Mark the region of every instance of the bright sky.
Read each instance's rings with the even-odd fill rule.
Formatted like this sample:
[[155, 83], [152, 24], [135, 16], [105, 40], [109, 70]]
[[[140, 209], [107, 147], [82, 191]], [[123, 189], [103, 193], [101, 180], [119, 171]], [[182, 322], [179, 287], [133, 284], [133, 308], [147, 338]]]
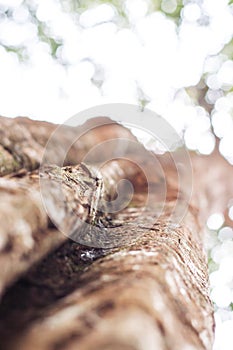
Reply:
[[[104, 4], [86, 11], [80, 16], [79, 23], [61, 8], [57, 0], [32, 0], [31, 3], [37, 5], [37, 16], [39, 20], [47, 22], [50, 26], [54, 35], [63, 39], [64, 45], [59, 51], [59, 55], [68, 65], [61, 65], [51, 58], [48, 44], [38, 42], [36, 26], [27, 20], [29, 13], [22, 0], [0, 0], [0, 8], [9, 7], [13, 10], [13, 20], [7, 19], [0, 11], [0, 42], [6, 45], [25, 45], [28, 49], [30, 59], [28, 63], [19, 62], [16, 54], [7, 52], [0, 44], [0, 114], [8, 117], [23, 116], [60, 123], [84, 109], [105, 103], [117, 102], [138, 103], [138, 98], [145, 98], [150, 101], [147, 107], [157, 112], [167, 119], [181, 135], [186, 130], [184, 135], [187, 146], [191, 149], [196, 149], [205, 154], [211, 153], [214, 146], [214, 139], [210, 129], [209, 115], [202, 107], [194, 106], [183, 88], [197, 84], [203, 72], [208, 73], [207, 83], [210, 89], [208, 97], [210, 101], [216, 101], [213, 113], [213, 124], [216, 134], [222, 138], [220, 150], [233, 164], [233, 123], [232, 119], [233, 103], [233, 93], [225, 97], [216, 95], [219, 88], [228, 89], [233, 86], [233, 62], [222, 56], [216, 55], [233, 36], [233, 10], [229, 8], [227, 0], [203, 0], [187, 1], [182, 13], [183, 20], [178, 32], [174, 23], [159, 11], [146, 16], [149, 2], [145, 0], [126, 0], [125, 5], [129, 15], [130, 28], [119, 27], [115, 20], [116, 16], [115, 9], [109, 5]], [[215, 350], [233, 350], [233, 312], [226, 309], [233, 300], [233, 277], [232, 260], [233, 255], [232, 228], [221, 228], [218, 234], [213, 242], [212, 258], [221, 268], [211, 274], [212, 298], [220, 308], [216, 314], [217, 326]], [[172, 12], [177, 0], [163, 0], [162, 7], [165, 12]], [[216, 229], [216, 223], [221, 222], [221, 213], [209, 220], [210, 229]]]
[[[16, 54], [7, 52], [0, 46], [1, 63], [0, 68], [1, 83], [0, 88], [0, 114], [7, 116], [27, 115], [32, 118], [41, 119], [57, 122], [62, 122], [79, 111], [102, 103], [118, 102], [137, 103], [139, 97], [145, 97], [151, 101], [147, 107], [163, 115], [180, 133], [185, 128], [187, 129], [185, 137], [188, 147], [207, 154], [213, 150], [214, 140], [209, 130], [208, 116], [203, 117], [206, 113], [201, 107], [194, 108], [189, 99], [182, 89], [183, 87], [197, 84], [203, 71], [213, 71], [209, 83], [223, 85], [226, 81], [233, 83], [232, 62], [228, 61], [223, 64], [219, 58], [214, 56], [233, 35], [233, 17], [225, 0], [211, 0], [188, 2], [182, 13], [183, 22], [178, 33], [175, 24], [158, 11], [147, 16], [148, 2], [144, 0], [127, 0], [125, 3], [129, 16], [131, 28], [119, 28], [114, 20], [116, 16], [115, 9], [106, 3], [86, 11], [80, 16], [80, 25], [61, 9], [57, 0], [40, 1], [36, 0], [30, 1], [38, 6], [37, 13], [38, 19], [49, 23], [54, 35], [63, 39], [64, 45], [59, 52], [60, 56], [69, 65], [65, 67], [54, 62], [49, 53], [49, 45], [38, 41], [36, 27], [31, 22], [27, 22], [28, 12], [21, 0], [0, 0], [0, 5], [10, 6], [13, 10], [13, 20], [2, 17], [0, 24], [0, 41], [9, 45], [23, 44], [28, 48], [30, 59], [29, 64], [19, 63]], [[231, 119], [227, 111], [220, 121], [216, 112], [214, 120], [219, 133], [223, 132], [223, 117], [232, 131], [233, 127]], [[176, 0], [163, 0], [163, 7], [168, 13], [176, 4]], [[228, 135], [222, 145], [222, 150], [227, 154], [228, 144], [233, 142]], [[101, 89], [96, 86], [101, 83]]]

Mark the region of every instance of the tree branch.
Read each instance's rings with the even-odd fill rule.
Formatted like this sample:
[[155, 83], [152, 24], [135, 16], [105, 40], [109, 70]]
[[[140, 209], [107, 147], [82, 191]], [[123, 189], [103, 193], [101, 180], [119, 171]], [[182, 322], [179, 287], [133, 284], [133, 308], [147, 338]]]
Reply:
[[[97, 260], [90, 258], [90, 266], [81, 273], [78, 266], [83, 266], [83, 257], [76, 258], [70, 266], [77, 266], [79, 273], [72, 275], [75, 281], [71, 287], [75, 291], [57, 303], [56, 287], [59, 291], [59, 273], [52, 285], [52, 297], [45, 303], [43, 308], [19, 332], [14, 330], [3, 342], [6, 349], [30, 349], [35, 348], [39, 350], [70, 349], [123, 349], [184, 349], [188, 347], [195, 349], [211, 349], [213, 338], [213, 310], [208, 295], [208, 279], [206, 257], [203, 252], [201, 231], [207, 216], [214, 210], [222, 210], [232, 192], [231, 180], [232, 176], [232, 167], [216, 152], [208, 158], [191, 154], [194, 173], [194, 189], [191, 203], [183, 222], [178, 224], [171, 221], [171, 213], [174, 208], [178, 194], [177, 177], [168, 155], [160, 158], [166, 177], [168, 192], [162, 216], [158, 219], [161, 200], [159, 189], [161, 185], [159, 175], [154, 173], [150, 180], [155, 190], [155, 201], [143, 211], [143, 204], [146, 196], [145, 180], [139, 168], [124, 162], [113, 160], [100, 169], [103, 179], [96, 177], [94, 168], [81, 165], [45, 168], [42, 176], [51, 183], [59, 184], [62, 188], [63, 197], [59, 213], [63, 228], [75, 226], [77, 217], [92, 224], [96, 216], [102, 221], [103, 226], [110, 229], [106, 233], [111, 241], [118, 237], [125, 237], [124, 246], [119, 249], [111, 249], [105, 252], [86, 247], [85, 257], [96, 255]], [[38, 173], [35, 171], [29, 174], [22, 171], [17, 174], [3, 178], [3, 195], [12, 211], [13, 222], [24, 219], [30, 229], [30, 236], [37, 241], [39, 232], [48, 232], [48, 220], [46, 215], [40, 211], [41, 203], [34, 198], [38, 192]], [[98, 203], [90, 201], [96, 191], [97, 181], [102, 180], [101, 192], [98, 201], [116, 198], [116, 184], [122, 177], [133, 181], [136, 191], [127, 208], [111, 215], [111, 223], [103, 210], [96, 214]], [[110, 129], [115, 134], [130, 133], [123, 128], [114, 124], [113, 129], [106, 127], [104, 132], [94, 134], [93, 140], [84, 135], [81, 143], [74, 146], [68, 156], [70, 162], [77, 160], [77, 149], [85, 150], [97, 141], [106, 139]], [[48, 127], [47, 135], [37, 132], [39, 124], [25, 120], [21, 120], [36, 143], [36, 147], [42, 147], [53, 126]], [[34, 161], [24, 161], [27, 150], [27, 142], [20, 139], [21, 151], [16, 147], [9, 147], [10, 153], [21, 155], [21, 166], [33, 167]], [[14, 273], [5, 283], [10, 283], [21, 271], [22, 249], [20, 259], [15, 255], [11, 262], [6, 263]], [[13, 208], [14, 190], [20, 204], [27, 201], [30, 208], [24, 212]], [[38, 293], [54, 274], [50, 270], [49, 277], [39, 279]], [[41, 258], [57, 245], [52, 243], [46, 251], [35, 244]], [[24, 267], [24, 272], [36, 261], [31, 250], [29, 263]], [[69, 253], [73, 250], [68, 246], [68, 251], [64, 258], [66, 263], [70, 261]], [[32, 294], [36, 285], [29, 282], [27, 287]], [[76, 234], [80, 240], [83, 232], [77, 226]], [[52, 191], [54, 203], [58, 204], [57, 193]], [[36, 268], [35, 276], [40, 273], [41, 265]], [[24, 229], [22, 235], [23, 240], [28, 239]], [[87, 185], [90, 196], [84, 197]], [[64, 297], [70, 290], [57, 294]], [[45, 245], [49, 241], [46, 234], [43, 241]], [[30, 187], [34, 196], [30, 197], [28, 187]], [[228, 180], [230, 185], [230, 191], [225, 185]], [[9, 223], [3, 231], [8, 232]], [[88, 177], [88, 185], [83, 183]], [[77, 244], [77, 250], [83, 249]], [[52, 302], [52, 308], [47, 307]], [[8, 306], [12, 306], [13, 300]]]

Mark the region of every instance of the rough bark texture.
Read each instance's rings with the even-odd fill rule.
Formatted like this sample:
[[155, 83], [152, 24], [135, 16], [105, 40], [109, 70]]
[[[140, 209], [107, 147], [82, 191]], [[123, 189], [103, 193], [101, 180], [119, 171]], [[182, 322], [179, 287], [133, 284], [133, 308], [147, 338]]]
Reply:
[[[0, 207], [0, 260], [2, 268], [0, 272], [0, 296], [7, 285], [11, 284], [20, 274], [28, 269], [34, 263], [43, 257], [50, 251], [54, 249], [67, 238], [56, 230], [49, 227], [54, 225], [49, 221], [41, 199], [38, 171], [30, 172], [38, 168], [43, 157], [44, 147], [57, 126], [49, 123], [33, 121], [26, 118], [9, 119], [1, 117], [0, 122], [0, 194], [1, 198]], [[84, 134], [70, 149], [64, 164], [77, 164], [82, 158], [84, 153], [96, 143], [108, 139], [109, 127], [103, 127], [103, 132], [99, 133], [97, 128], [92, 131], [92, 138]], [[71, 190], [67, 184], [68, 180], [63, 188], [70, 203], [69, 207], [61, 208], [60, 215], [65, 213], [66, 217], [62, 226], [73, 225], [72, 217], [74, 205], [78, 211], [76, 194], [80, 191], [76, 179]], [[59, 147], [69, 142], [71, 137], [77, 134], [82, 134], [82, 130], [65, 127], [58, 132], [54, 140], [56, 144], [53, 151], [50, 155], [56, 162], [59, 152]], [[130, 135], [129, 131], [113, 123], [111, 130], [112, 137], [116, 137], [121, 134], [125, 136]], [[59, 185], [61, 176], [57, 173], [55, 176]], [[101, 124], [108, 120], [107, 118], [101, 118]], [[87, 216], [87, 208], [82, 220]], [[63, 172], [69, 174], [69, 168]]]
[[[106, 184], [126, 177], [135, 182], [135, 194], [129, 206], [112, 217], [110, 221], [102, 215], [103, 225], [111, 227], [113, 235], [129, 237], [128, 243], [119, 248], [106, 249], [86, 247], [69, 240], [53, 252], [56, 247], [64, 242], [65, 237], [52, 228], [39, 198], [38, 175], [36, 170], [30, 173], [22, 169], [32, 170], [38, 168], [46, 141], [56, 126], [50, 124], [22, 119], [10, 120], [3, 118], [0, 122], [1, 127], [0, 152], [1, 176], [0, 181], [1, 247], [0, 258], [2, 267], [0, 277], [2, 290], [24, 271], [25, 275], [6, 292], [0, 305], [0, 330], [1, 348], [5, 350], [22, 350], [119, 349], [167, 350], [211, 349], [213, 338], [213, 308], [208, 295], [208, 279], [206, 257], [202, 247], [203, 221], [212, 210], [222, 210], [232, 192], [231, 187], [227, 192], [222, 184], [229, 180], [232, 169], [218, 154], [209, 158], [193, 156], [194, 176], [195, 184], [193, 197], [184, 220], [178, 225], [170, 221], [170, 214], [177, 198], [177, 182], [169, 160], [162, 160], [162, 165], [168, 175], [168, 190], [166, 204], [161, 217], [157, 218], [160, 207], [159, 177], [155, 175], [152, 181], [156, 190], [155, 202], [144, 210], [142, 204], [145, 196], [143, 176], [133, 167], [126, 167], [124, 163], [108, 164], [102, 172]], [[44, 176], [59, 182], [65, 195], [67, 205], [62, 207], [64, 218], [63, 225], [73, 225], [76, 217], [92, 220], [90, 203], [79, 193], [83, 183], [79, 165], [45, 172]], [[76, 164], [82, 159], [81, 154], [98, 141], [106, 139], [111, 135], [132, 137], [128, 131], [118, 125], [111, 125], [93, 131], [93, 138], [86, 134], [72, 148], [67, 159], [67, 164]], [[104, 196], [114, 196], [113, 186], [105, 186]], [[95, 179], [89, 173], [90, 188], [95, 192]], [[210, 169], [213, 163], [215, 167], [214, 177]], [[20, 171], [13, 175], [7, 175], [15, 171]], [[40, 259], [37, 265], [32, 265]]]
[[38, 176], [34, 175], [23, 175], [23, 178], [18, 177], [6, 178], [0, 178], [0, 220], [1, 224], [0, 229], [0, 262], [1, 266], [0, 273], [0, 293], [2, 293], [7, 285], [12, 283], [17, 277], [36, 261], [42, 257], [54, 247], [55, 247], [64, 240], [64, 237], [56, 231], [48, 228], [48, 219], [41, 200], [39, 189]]
[[[208, 295], [207, 273], [204, 255], [200, 252], [200, 247], [193, 237], [191, 229], [196, 229], [193, 221], [192, 228], [174, 227], [166, 223], [166, 216], [151, 229], [147, 229], [147, 220], [149, 212], [144, 219], [145, 224], [139, 227], [144, 233], [143, 238], [136, 243], [98, 260], [82, 273], [76, 283], [76, 290], [49, 309], [45, 308], [40, 316], [39, 320], [29, 326], [24, 334], [16, 335], [14, 340], [10, 345], [11, 349], [83, 349], [188, 349], [205, 349], [211, 348], [213, 327], [212, 308]], [[138, 230], [138, 223], [134, 225], [131, 230]], [[194, 220], [190, 215], [189, 224]]]
[[[14, 119], [0, 117], [0, 176], [6, 175], [23, 168], [29, 170], [33, 170], [38, 168], [43, 157], [44, 149], [50, 137], [58, 126], [47, 122], [35, 121], [22, 117]], [[72, 128], [68, 126], [61, 126], [53, 139], [53, 149], [50, 157], [56, 162], [62, 152], [64, 147], [70, 144], [70, 140], [76, 140], [70, 149], [66, 157], [64, 165], [74, 165], [82, 161], [83, 156], [94, 146], [99, 143], [109, 139], [110, 135], [112, 138], [123, 137], [135, 139], [128, 130], [112, 121], [111, 130], [110, 132], [109, 119], [104, 117], [95, 122], [87, 122], [81, 127]], [[92, 155], [93, 162], [98, 151]], [[112, 151], [111, 147], [107, 151], [110, 155]], [[86, 132], [92, 129], [92, 133]], [[101, 126], [101, 132], [98, 131]]]

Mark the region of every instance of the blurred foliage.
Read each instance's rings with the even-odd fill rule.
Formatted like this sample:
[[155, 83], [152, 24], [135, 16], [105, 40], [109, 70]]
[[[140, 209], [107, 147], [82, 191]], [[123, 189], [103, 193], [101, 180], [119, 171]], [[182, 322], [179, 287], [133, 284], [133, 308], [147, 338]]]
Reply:
[[[58, 0], [64, 11], [68, 12], [75, 20], [76, 24], [79, 25], [78, 19], [81, 14], [87, 10], [99, 6], [97, 5], [106, 4], [110, 5], [114, 8], [116, 15], [113, 21], [120, 27], [130, 27], [130, 22], [126, 5], [126, 1], [122, 0]], [[30, 17], [26, 19], [36, 26], [38, 39], [43, 42], [47, 43], [50, 49], [51, 56], [55, 59], [60, 59], [57, 55], [57, 49], [63, 45], [62, 38], [58, 38], [53, 34], [49, 23], [40, 21], [37, 16], [37, 3], [29, 0], [23, 0], [22, 4], [28, 11]], [[152, 13], [156, 11], [160, 11], [169, 18], [175, 21], [177, 25], [181, 22], [181, 11], [184, 5], [182, 0], [147, 0], [148, 4], [148, 14]], [[26, 61], [31, 57], [28, 53], [27, 46], [23, 45], [19, 46], [15, 45], [10, 45], [0, 41], [0, 45], [4, 47], [9, 52], [13, 52], [17, 55], [20, 62]], [[12, 8], [7, 6], [0, 6], [0, 18], [6, 18], [9, 20], [14, 21]]]
[[[123, 25], [129, 24], [128, 13], [127, 14], [126, 2], [123, 0], [94, 0], [96, 1], [90, 0], [61, 0], [64, 9], [72, 13], [78, 13], [80, 14], [88, 9], [93, 8], [101, 4], [107, 4], [113, 6], [118, 16], [118, 18]], [[182, 0], [148, 0], [148, 14], [157, 11], [159, 11], [163, 13], [167, 16], [173, 19], [178, 23], [180, 19], [182, 9], [184, 5]]]
[[233, 86], [226, 84], [222, 83], [219, 87], [213, 88], [210, 84], [208, 80], [211, 76], [215, 75], [215, 79], [217, 79], [218, 70], [219, 71], [225, 62], [233, 60], [233, 38], [230, 42], [225, 45], [221, 51], [212, 57], [214, 58], [218, 58], [219, 62], [219, 66], [215, 72], [210, 71], [204, 71], [200, 80], [195, 86], [186, 87], [185, 89], [187, 93], [194, 103], [196, 105], [203, 106], [210, 116], [214, 110], [215, 104], [217, 100], [221, 97], [226, 96], [230, 96], [233, 90]]
[[[37, 29], [37, 35], [39, 40], [48, 44], [52, 58], [58, 59], [56, 54], [58, 48], [63, 45], [62, 37], [61, 39], [53, 35], [50, 26], [45, 22], [40, 21], [37, 16], [36, 11], [37, 13], [37, 6], [32, 2], [28, 0], [24, 0], [23, 5], [28, 11], [29, 17], [27, 20], [35, 25]], [[16, 54], [20, 62], [24, 62], [31, 58], [28, 53], [27, 46], [23, 45], [18, 46], [16, 45], [8, 45], [4, 42], [0, 42], [0, 45], [5, 48], [7, 52], [12, 52]], [[11, 8], [6, 7], [2, 8], [0, 6], [0, 12], [2, 17], [6, 18], [9, 20], [14, 21], [13, 13]]]
[[[233, 38], [229, 43], [225, 45], [222, 51], [222, 54], [226, 55], [228, 58], [229, 59], [233, 59]], [[232, 0], [232, 4], [233, 2], [233, 0]]]
[[219, 265], [215, 262], [213, 260], [211, 256], [211, 251], [209, 251], [208, 254], [208, 264], [209, 274], [215, 272], [213, 271], [217, 271], [219, 267]]
[[[115, 15], [112, 21], [117, 24], [118, 28], [131, 26], [130, 18], [127, 7], [127, 2], [123, 0], [57, 0], [58, 5], [67, 13], [71, 16], [71, 20], [80, 27], [79, 18], [82, 13], [88, 10], [96, 7], [102, 4], [108, 4], [114, 9]], [[58, 54], [59, 50], [64, 44], [63, 39], [54, 34], [51, 22], [40, 21], [37, 14], [38, 1], [24, 0], [21, 5], [28, 11], [28, 17], [25, 21], [33, 23], [37, 31], [37, 36], [38, 40], [47, 44], [52, 58], [58, 61], [62, 64], [66, 64]], [[200, 82], [195, 86], [186, 88], [186, 91], [195, 104], [203, 106], [210, 115], [216, 99], [221, 96], [226, 96], [229, 92], [233, 91], [233, 87], [222, 87], [216, 91], [212, 91], [208, 84], [208, 78], [212, 73], [207, 71], [203, 73]], [[186, 4], [194, 3], [201, 4], [201, 0], [146, 0], [148, 5], [147, 15], [152, 13], [158, 11], [171, 20], [177, 25], [177, 30], [182, 24], [182, 11]], [[0, 45], [10, 52], [17, 54], [19, 61], [24, 62], [30, 58], [30, 53], [27, 45], [16, 46], [0, 41]], [[227, 60], [233, 60], [233, 39], [223, 47], [222, 51], [217, 54], [223, 57], [222, 65]], [[5, 5], [0, 8], [0, 19], [14, 21], [14, 15], [10, 6]], [[144, 96], [139, 86], [138, 93], [138, 97], [141, 107], [144, 108], [149, 101], [149, 97]], [[97, 78], [93, 79], [93, 83], [101, 89], [102, 79]], [[232, 7], [233, 0], [229, 0], [227, 5]], [[199, 25], [208, 25], [204, 22]], [[212, 95], [212, 99], [208, 96]]]
[[4, 47], [7, 52], [11, 52], [16, 54], [18, 58], [19, 62], [24, 62], [29, 59], [27, 52], [26, 47], [20, 47], [5, 45], [4, 43], [0, 43], [1, 46]]
[[174, 20], [177, 24], [180, 22], [181, 18], [181, 10], [183, 9], [184, 5], [182, 0], [151, 0], [150, 9], [151, 13], [153, 11], [159, 11], [163, 13], [170, 18]]
[[62, 5], [64, 9], [72, 13], [76, 13], [80, 14], [89, 9], [97, 6], [103, 4], [108, 4], [114, 7], [118, 16], [118, 18], [122, 20], [123, 19], [125, 23], [128, 23], [128, 18], [127, 13], [125, 7], [125, 1], [123, 0], [94, 0], [96, 1], [90, 0], [61, 0]]
[[[233, 60], [233, 37], [231, 40], [223, 46], [223, 48], [217, 54], [213, 55], [213, 58], [218, 58], [220, 63], [217, 71], [213, 72], [204, 71], [199, 83], [194, 86], [188, 87], [185, 89], [188, 94], [196, 105], [203, 106], [210, 116], [211, 121], [211, 116], [214, 110], [215, 102], [221, 97], [226, 96], [230, 96], [233, 90], [233, 86], [227, 86], [223, 84], [218, 88], [214, 89], [209, 86], [208, 80], [213, 74], [217, 75], [218, 71], [220, 70], [224, 63], [230, 60]], [[233, 11], [233, 0], [228, 0], [228, 6], [231, 7], [231, 11]]]
[[[78, 19], [81, 14], [87, 10], [102, 4], [107, 4], [113, 7], [116, 13], [114, 21], [119, 27], [130, 27], [130, 22], [125, 0], [57, 0], [65, 11], [72, 16], [78, 26], [79, 24]], [[54, 59], [60, 59], [57, 55], [57, 49], [63, 45], [62, 38], [57, 38], [53, 33], [48, 23], [40, 21], [37, 16], [37, 10], [38, 4], [34, 1], [28, 0], [24, 0], [21, 5], [25, 7], [28, 11], [29, 15], [28, 21], [36, 25], [37, 31], [38, 39], [43, 42], [47, 43], [50, 49], [51, 55]], [[159, 11], [172, 20], [178, 25], [181, 23], [181, 12], [184, 4], [188, 0], [147, 0], [148, 6], [148, 14]], [[17, 55], [20, 62], [26, 61], [29, 57], [26, 46], [9, 45], [0, 42], [0, 45], [4, 47], [9, 52], [13, 52]], [[0, 4], [0, 18], [6, 18], [9, 20], [14, 21], [12, 7], [4, 5], [2, 8]]]
[[39, 40], [48, 44], [50, 49], [51, 56], [54, 58], [57, 58], [56, 54], [59, 47], [63, 45], [62, 39], [56, 37], [52, 35], [52, 33], [51, 29], [47, 23], [39, 20], [36, 13], [36, 8], [30, 1], [26, 0], [24, 2], [25, 6], [26, 5], [30, 15], [30, 18], [31, 22], [35, 24], [37, 28], [37, 32]]

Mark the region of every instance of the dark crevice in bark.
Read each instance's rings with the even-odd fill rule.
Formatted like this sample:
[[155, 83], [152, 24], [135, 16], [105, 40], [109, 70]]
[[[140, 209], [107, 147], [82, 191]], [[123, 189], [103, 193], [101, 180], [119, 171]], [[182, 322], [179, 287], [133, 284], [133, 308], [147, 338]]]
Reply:
[[[70, 349], [76, 342], [80, 349], [89, 349], [88, 345], [84, 345], [88, 339], [87, 335], [95, 334], [96, 330], [101, 322], [107, 322], [120, 312], [122, 320], [133, 310], [139, 313], [140, 317], [151, 317], [158, 326], [158, 330], [163, 338], [161, 349], [181, 349], [181, 344], [191, 344], [196, 349], [204, 349], [199, 332], [206, 327], [203, 323], [211, 321], [211, 315], [207, 316], [212, 307], [208, 299], [204, 301], [207, 296], [206, 286], [200, 287], [207, 277], [201, 273], [195, 274], [195, 271], [190, 270], [188, 265], [184, 268], [184, 258], [191, 249], [195, 250], [195, 240], [190, 240], [188, 231], [170, 229], [166, 222], [161, 221], [157, 223], [159, 230], [144, 230], [145, 234], [139, 241], [128, 247], [123, 248], [106, 256], [107, 251], [92, 250], [88, 248], [80, 247], [74, 243], [68, 242], [54, 254], [37, 267], [35, 271], [28, 275], [18, 284], [19, 288], [23, 288], [22, 296], [28, 303], [24, 310], [25, 315], [29, 309], [29, 317], [25, 323], [21, 321], [21, 327], [16, 321], [16, 329], [13, 329], [11, 334], [14, 338], [1, 334], [3, 341], [5, 338], [5, 349], [15, 349], [21, 337], [20, 333], [32, 325], [39, 318], [38, 328], [51, 317], [55, 317], [62, 325], [63, 332], [47, 342], [48, 349]], [[59, 320], [59, 312], [76, 306], [87, 307], [86, 311], [75, 320], [69, 321], [76, 327], [69, 330], [69, 324]], [[99, 340], [95, 348], [102, 349], [108, 344], [109, 348], [130, 347], [138, 350], [128, 340], [128, 345], [119, 337], [110, 340], [108, 334]], [[14, 298], [18, 288], [14, 287], [6, 295], [4, 300], [11, 299], [8, 303], [8, 318], [4, 316], [4, 324], [12, 324], [21, 310], [11, 314], [13, 308]], [[158, 298], [158, 305], [169, 305], [168, 316], [151, 307], [150, 293], [155, 293], [155, 298]], [[204, 308], [205, 317], [203, 319], [198, 316], [199, 305], [196, 298], [201, 293], [201, 303]], [[183, 331], [179, 338], [178, 346], [174, 340], [174, 333], [177, 327]], [[202, 271], [203, 257], [200, 256], [200, 260], [195, 263], [196, 268]], [[33, 347], [29, 340], [22, 341], [22, 346]], [[45, 285], [46, 289], [45, 306], [43, 302], [42, 291]], [[167, 320], [172, 314], [174, 319], [168, 328]], [[181, 237], [183, 242], [181, 252], [177, 253], [181, 247], [177, 242]], [[61, 266], [61, 271], [54, 273], [54, 266]], [[43, 337], [50, 337], [49, 331], [43, 330]], [[63, 267], [73, 265], [74, 271], [70, 274], [69, 269]], [[34, 301], [27, 296], [28, 291], [33, 294]], [[199, 323], [192, 324], [195, 314]], [[180, 294], [179, 287], [185, 291], [184, 295]], [[35, 303], [34, 315], [30, 314]], [[43, 345], [38, 345], [38, 349], [44, 349]], [[210, 335], [205, 335], [205, 342]], [[62, 274], [64, 268], [64, 285]], [[63, 299], [66, 294], [70, 294], [67, 298]], [[87, 263], [85, 259], [92, 257]], [[65, 255], [61, 255], [64, 248]], [[62, 257], [59, 264], [58, 257]], [[88, 304], [92, 300], [93, 306]], [[189, 283], [185, 285], [186, 278]], [[20, 299], [16, 305], [20, 305]], [[42, 332], [39, 328], [36, 332]], [[90, 349], [94, 349], [94, 343]], [[138, 228], [136, 223], [134, 229]], [[185, 270], [185, 279], [183, 275]], [[52, 307], [48, 308], [51, 303]]]
[[42, 317], [46, 309], [53, 303], [70, 293], [79, 286], [79, 278], [83, 271], [96, 260], [108, 254], [107, 250], [92, 248], [79, 245], [71, 240], [69, 240], [58, 249], [45, 258], [38, 264], [33, 267], [16, 283], [6, 291], [2, 298], [0, 306], [0, 334], [1, 344], [5, 350], [11, 346], [7, 343], [11, 343], [12, 339], [22, 332], [27, 326], [31, 322], [39, 317]]
[[[143, 319], [146, 314], [152, 315], [164, 340], [162, 349], [171, 349], [171, 329], [167, 331], [166, 319], [150, 306], [145, 298], [140, 296], [140, 289], [146, 293], [156, 292], [162, 303], [169, 305], [169, 313], [176, 316], [173, 322], [180, 321], [191, 339], [190, 344], [195, 344], [195, 349], [205, 349], [199, 338], [200, 327], [192, 327], [192, 315], [191, 311], [196, 300], [192, 293], [196, 290], [198, 294], [207, 293], [205, 284], [201, 290], [202, 281], [206, 281], [207, 276], [200, 274], [195, 276], [189, 266], [183, 267], [186, 255], [192, 248], [195, 252], [195, 239], [190, 239], [189, 231], [182, 228], [175, 230], [169, 227], [166, 221], [158, 221], [150, 228], [146, 224], [150, 218], [147, 212], [140, 228], [144, 234], [136, 243], [121, 248], [117, 251], [88, 248], [78, 245], [70, 240], [23, 277], [17, 284], [10, 288], [3, 298], [0, 308], [0, 336], [5, 350], [18, 350], [18, 341], [29, 328], [39, 320], [43, 324], [43, 320], [52, 315], [59, 314], [59, 309], [64, 310], [76, 304], [81, 306], [93, 298], [93, 308], [77, 318], [77, 330], [66, 331], [47, 345], [49, 349], [67, 349], [75, 343], [86, 342], [87, 334], [95, 333], [98, 326], [97, 319], [92, 319], [92, 314], [99, 316], [99, 321], [110, 318], [119, 313], [122, 307], [126, 308], [122, 315], [123, 319], [127, 308], [135, 307]], [[182, 298], [178, 290], [174, 293], [174, 280], [169, 286], [164, 277], [169, 271], [181, 281], [176, 288], [184, 288], [187, 297]], [[106, 341], [100, 342], [97, 348], [102, 349], [106, 346], [119, 348], [119, 346], [137, 348], [132, 345], [122, 342], [121, 338], [110, 341], [107, 336]], [[128, 288], [130, 294], [134, 289], [136, 299], [128, 300], [124, 306], [118, 301], [119, 295], [127, 293]], [[199, 256], [200, 261], [195, 262], [196, 269], [200, 269], [203, 263], [203, 257]], [[138, 230], [137, 218], [130, 230]], [[118, 228], [119, 233], [125, 229], [123, 225]], [[203, 305], [210, 306], [208, 298]], [[23, 343], [28, 350], [27, 339]], [[126, 210], [125, 218], [131, 214]], [[86, 344], [79, 349], [87, 349]], [[181, 341], [189, 344], [188, 339]], [[80, 292], [80, 298], [74, 296]], [[38, 350], [45, 347], [38, 345]], [[182, 246], [178, 243], [182, 238]], [[186, 279], [183, 275], [186, 270]], [[187, 278], [189, 284], [185, 284]], [[63, 299], [67, 295], [69, 299]], [[35, 345], [29, 345], [30, 349]], [[176, 263], [172, 264], [174, 258]], [[45, 339], [47, 335], [43, 332]], [[155, 215], [151, 211], [150, 215]], [[72, 292], [74, 293], [72, 302]]]

